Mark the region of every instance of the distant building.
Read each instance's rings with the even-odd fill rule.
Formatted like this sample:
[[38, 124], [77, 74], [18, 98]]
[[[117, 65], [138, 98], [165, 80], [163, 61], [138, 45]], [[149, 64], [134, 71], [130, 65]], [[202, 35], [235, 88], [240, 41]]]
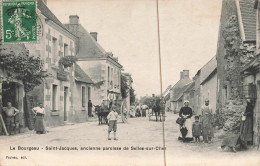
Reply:
[[121, 86], [120, 85], [120, 79], [121, 71], [123, 66], [118, 62], [118, 58], [114, 57], [112, 53], [106, 51], [98, 44], [97, 39], [97, 33], [93, 32], [89, 33], [79, 22], [79, 17], [76, 15], [71, 15], [69, 18], [69, 24], [65, 24], [69, 31], [78, 37], [76, 44], [78, 63], [85, 73], [87, 73], [93, 81], [94, 81], [95, 85], [92, 92], [90, 92], [92, 97], [91, 100], [94, 105], [100, 105], [104, 101], [106, 102], [114, 100], [119, 100], [121, 96], [120, 93]]
[[204, 102], [207, 97], [210, 101], [210, 105], [215, 112], [216, 108], [216, 101], [217, 81], [217, 63], [216, 56], [214, 56], [211, 60], [206, 63], [196, 74], [193, 79], [195, 84], [194, 87], [194, 102], [193, 109], [195, 114], [200, 115], [201, 113], [201, 107], [204, 103]]
[[175, 84], [174, 85], [170, 90], [170, 97], [171, 105], [170, 107], [172, 111], [177, 112], [178, 112], [183, 105], [183, 93], [185, 89], [184, 87], [188, 85], [188, 84], [192, 82], [192, 81], [189, 77], [189, 70], [182, 70], [184, 71], [180, 72], [180, 80]]

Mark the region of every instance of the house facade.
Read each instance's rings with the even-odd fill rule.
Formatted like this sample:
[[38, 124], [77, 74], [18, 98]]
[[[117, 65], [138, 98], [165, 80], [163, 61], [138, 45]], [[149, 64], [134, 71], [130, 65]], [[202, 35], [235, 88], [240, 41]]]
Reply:
[[260, 24], [260, 1], [256, 0], [255, 3], [254, 7], [256, 11], [256, 46], [255, 57], [242, 68], [241, 72], [243, 85], [242, 92], [243, 97], [250, 99], [254, 101], [253, 120], [253, 141], [254, 145], [259, 145], [260, 143], [260, 92], [260, 37], [260, 28], [259, 30]]
[[[257, 50], [256, 46], [257, 34], [256, 35], [257, 27], [256, 20], [257, 16], [257, 12], [254, 8], [256, 3], [255, 0], [222, 0], [222, 8], [220, 22], [218, 43], [217, 52], [217, 110], [216, 112], [219, 118], [219, 122], [223, 127], [224, 130], [235, 132], [239, 132], [241, 114], [245, 109], [246, 103], [246, 99], [251, 99], [255, 100], [253, 95], [249, 92], [254, 88], [256, 88], [256, 76], [252, 75], [247, 75], [249, 63], [256, 59], [256, 55], [255, 51]], [[235, 39], [232, 43], [229, 43], [229, 38], [231, 37]], [[256, 129], [255, 116], [254, 117], [254, 131]], [[233, 29], [233, 33], [229, 33]], [[232, 50], [233, 47], [235, 51]]]
[[216, 66], [217, 68], [217, 63], [216, 56], [214, 56], [211, 60], [206, 63], [196, 74], [193, 79], [195, 83], [194, 88], [194, 113], [197, 115], [201, 115], [201, 108], [204, 103], [204, 102], [207, 97], [210, 101], [210, 105], [215, 113], [216, 107], [216, 95], [217, 83], [216, 79], [217, 77], [216, 72], [217, 74]]
[[89, 33], [79, 22], [79, 17], [76, 15], [71, 15], [69, 20], [69, 24], [64, 24], [72, 33], [78, 37], [76, 50], [78, 50], [77, 55], [78, 63], [85, 73], [87, 73], [93, 81], [95, 85], [92, 92], [91, 91], [92, 97], [92, 103], [95, 105], [99, 105], [103, 102], [107, 103], [110, 101], [118, 101], [121, 97], [120, 89], [121, 89], [120, 83], [121, 79], [121, 71], [123, 66], [118, 62], [118, 58], [114, 57], [112, 53], [106, 51], [98, 44], [97, 39], [97, 33], [93, 32]]
[[182, 70], [184, 71], [180, 72], [180, 80], [171, 88], [170, 93], [170, 103], [171, 101], [170, 107], [173, 112], [179, 112], [180, 108], [183, 106], [183, 93], [185, 89], [184, 85], [185, 86], [186, 86], [193, 81], [189, 78], [189, 70]]
[[[23, 50], [28, 50], [30, 56], [39, 57], [42, 61], [44, 65], [44, 71], [48, 72], [48, 77], [45, 78], [43, 83], [25, 94], [22, 83], [18, 80], [14, 80], [14, 83], [10, 84], [3, 84], [4, 89], [13, 89], [11, 93], [2, 96], [1, 95], [4, 107], [9, 98], [13, 99], [12, 104], [22, 112], [20, 115], [23, 120], [23, 126], [33, 130], [34, 123], [33, 119], [34, 115], [31, 109], [41, 103], [43, 103], [46, 114], [46, 126], [56, 126], [63, 125], [69, 122], [76, 122], [85, 121], [88, 117], [84, 115], [87, 110], [85, 104], [90, 97], [88, 91], [91, 87], [93, 83], [92, 81], [76, 63], [70, 66], [65, 66], [59, 61], [67, 57], [75, 57], [76, 53], [75, 44], [78, 38], [66, 28], [49, 9], [46, 4], [47, 1], [37, 0], [38, 36], [39, 41], [37, 43], [10, 45], [3, 45], [5, 51], [13, 52], [17, 55]], [[1, 70], [2, 74], [6, 71]], [[10, 94], [14, 95], [15, 97], [10, 96]]]

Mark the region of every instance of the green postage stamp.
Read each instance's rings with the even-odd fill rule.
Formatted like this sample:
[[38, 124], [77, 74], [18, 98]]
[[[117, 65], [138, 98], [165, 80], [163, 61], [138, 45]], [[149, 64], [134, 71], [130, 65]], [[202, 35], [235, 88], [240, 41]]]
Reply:
[[37, 10], [36, 4], [36, 0], [2, 0], [1, 2], [2, 14], [1, 12], [2, 30], [2, 35], [3, 40], [1, 41], [5, 44], [12, 43], [22, 43], [37, 42], [37, 21], [36, 8]]

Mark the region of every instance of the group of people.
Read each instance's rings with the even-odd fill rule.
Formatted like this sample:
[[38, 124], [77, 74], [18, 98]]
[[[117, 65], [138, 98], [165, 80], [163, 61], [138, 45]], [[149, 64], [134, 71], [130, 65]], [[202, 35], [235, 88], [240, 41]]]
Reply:
[[[180, 131], [180, 136], [177, 138], [185, 142], [195, 141], [193, 142], [201, 142], [200, 137], [202, 136], [204, 144], [205, 143], [212, 143], [212, 139], [214, 136], [214, 119], [213, 112], [210, 106], [209, 105], [209, 99], [205, 99], [205, 103], [204, 104], [201, 108], [201, 114], [194, 117], [194, 120], [192, 120], [193, 115], [193, 111], [192, 110], [189, 106], [189, 101], [187, 100], [184, 101], [184, 105], [180, 110], [179, 114], [179, 118], [183, 120], [183, 123], [179, 123]], [[246, 148], [248, 143], [252, 143], [253, 133], [252, 121], [253, 109], [253, 105], [251, 100], [247, 98], [247, 105], [245, 110], [242, 114], [241, 119], [240, 132], [238, 136], [228, 138], [223, 140], [222, 145], [222, 147], [226, 146], [235, 147], [239, 142], [244, 147]]]
[[[180, 125], [180, 135], [178, 139], [187, 142], [193, 141], [195, 137], [195, 142], [200, 142], [200, 136], [203, 136], [203, 141], [206, 143], [211, 143], [213, 135], [213, 114], [212, 110], [209, 105], [209, 100], [207, 99], [205, 100], [205, 104], [201, 109], [201, 115], [199, 116], [195, 116], [195, 120], [196, 121], [192, 122], [193, 112], [191, 108], [189, 106], [189, 101], [187, 100], [184, 101], [184, 107], [181, 108], [179, 113], [179, 117], [183, 118], [184, 123]], [[185, 134], [183, 133], [185, 130]]]

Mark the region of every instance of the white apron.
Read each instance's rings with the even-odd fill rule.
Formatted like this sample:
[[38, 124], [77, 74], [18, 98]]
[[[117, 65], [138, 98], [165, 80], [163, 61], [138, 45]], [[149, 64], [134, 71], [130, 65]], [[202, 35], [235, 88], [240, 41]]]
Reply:
[[[187, 134], [185, 138], [193, 138], [192, 133], [192, 122], [191, 118], [188, 118], [188, 120], [187, 118], [184, 124], [184, 125], [187, 129], [188, 130]], [[179, 129], [179, 136], [182, 137], [182, 135]], [[180, 127], [181, 129], [181, 126]]]

